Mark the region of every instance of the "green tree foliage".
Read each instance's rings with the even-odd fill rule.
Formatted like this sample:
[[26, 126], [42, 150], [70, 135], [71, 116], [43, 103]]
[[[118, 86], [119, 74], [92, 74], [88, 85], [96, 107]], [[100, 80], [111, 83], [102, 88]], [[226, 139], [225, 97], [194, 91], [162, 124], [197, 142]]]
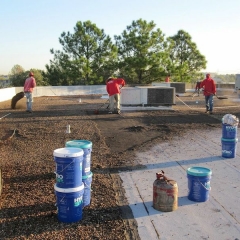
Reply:
[[[53, 85], [74, 85], [105, 84], [105, 79], [110, 76], [116, 76], [125, 78], [127, 83], [140, 84], [147, 84], [156, 81], [163, 81], [167, 75], [171, 74], [171, 81], [180, 82], [190, 82], [203, 77], [200, 71], [206, 68], [206, 59], [198, 50], [196, 44], [192, 42], [191, 36], [183, 30], [179, 30], [177, 34], [166, 39], [161, 30], [157, 28], [153, 21], [149, 22], [139, 19], [126, 28], [120, 36], [114, 36], [115, 44], [113, 44], [109, 36], [106, 34], [94, 24], [89, 21], [76, 23], [73, 33], [67, 32], [63, 32], [58, 40], [62, 46], [62, 50], [58, 50], [50, 49], [54, 60], [50, 60], [50, 64], [46, 66], [46, 72], [38, 69], [31, 69], [34, 73], [38, 86]], [[23, 86], [25, 80], [28, 76], [29, 71], [25, 71], [20, 65], [15, 65], [10, 72], [9, 77], [13, 86]], [[225, 81], [234, 81], [232, 77], [221, 77]]]
[[30, 71], [34, 73], [34, 77], [36, 81], [38, 87], [39, 86], [44, 86], [48, 85], [48, 83], [43, 77], [43, 71], [38, 69], [30, 69], [29, 71], [25, 71], [20, 65], [15, 65], [11, 70], [9, 74], [9, 78], [12, 84], [12, 86], [19, 87], [20, 85], [20, 87], [24, 86], [25, 81], [28, 76]]
[[26, 72], [26, 76], [28, 76], [29, 72], [33, 72], [34, 73], [34, 77], [36, 81], [37, 86], [45, 86], [49, 85], [47, 79], [44, 79], [44, 71], [43, 71], [39, 69], [32, 69], [34, 68], [30, 69], [31, 70]]
[[9, 78], [13, 87], [14, 85], [15, 87], [19, 86], [23, 86], [27, 75], [26, 74], [26, 73], [22, 66], [18, 65], [14, 65], [9, 74]]
[[146, 83], [150, 83], [157, 80], [160, 80], [162, 76], [167, 74], [166, 73], [167, 55], [165, 49], [166, 45], [163, 32], [159, 28], [155, 29], [156, 26], [154, 22], [152, 21], [148, 23], [144, 20], [140, 19], [136, 21], [133, 21], [131, 25], [126, 28], [120, 36], [114, 36], [118, 49], [119, 67], [120, 75], [127, 79], [129, 84], [129, 82], [141, 84]]
[[51, 50], [51, 52], [54, 56], [54, 58], [50, 63], [50, 65], [46, 65], [47, 72], [44, 76], [49, 79], [50, 85], [71, 85], [94, 84], [104, 83], [106, 78], [114, 71], [116, 65], [117, 53], [117, 48], [112, 42], [110, 37], [108, 36], [94, 24], [89, 21], [83, 22], [78, 21], [74, 29], [74, 33], [66, 32], [62, 33], [59, 41], [62, 46], [62, 50]]
[[67, 78], [69, 77], [65, 71], [60, 65], [56, 64], [56, 61], [49, 61], [51, 62], [50, 65], [46, 65], [47, 72], [43, 72], [43, 78], [48, 81], [50, 85], [55, 86], [61, 86], [72, 85], [70, 84], [71, 80]]
[[22, 73], [25, 72], [24, 68], [21, 66], [17, 64], [15, 65], [14, 65], [9, 74], [10, 75], [17, 75]]
[[192, 40], [190, 35], [186, 32], [180, 29], [177, 34], [173, 36], [168, 38], [168, 49], [170, 61], [169, 60], [168, 70], [174, 77], [174, 81], [178, 82], [189, 82], [193, 79], [199, 78], [199, 74], [200, 70], [205, 69], [207, 61], [197, 48], [197, 46]]

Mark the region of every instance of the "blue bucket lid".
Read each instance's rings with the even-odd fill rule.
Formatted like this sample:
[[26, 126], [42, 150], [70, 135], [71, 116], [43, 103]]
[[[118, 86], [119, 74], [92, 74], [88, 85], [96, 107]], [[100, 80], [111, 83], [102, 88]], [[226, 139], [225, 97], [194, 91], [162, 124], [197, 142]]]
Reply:
[[65, 145], [67, 147], [72, 147], [85, 149], [93, 147], [92, 146], [92, 142], [91, 142], [87, 140], [70, 140], [72, 141], [67, 141]]
[[195, 176], [208, 176], [212, 174], [212, 173], [211, 169], [203, 167], [191, 167], [187, 169], [187, 173], [190, 175]]
[[234, 142], [238, 142], [238, 138], [229, 139], [221, 138], [221, 141]]
[[86, 180], [88, 178], [92, 177], [93, 173], [91, 171], [90, 174], [83, 176], [82, 175], [82, 180]]
[[53, 156], [58, 157], [66, 158], [71, 157], [76, 157], [83, 156], [84, 153], [82, 149], [78, 148], [77, 148], [65, 147], [67, 148], [63, 148], [55, 149], [53, 153]]

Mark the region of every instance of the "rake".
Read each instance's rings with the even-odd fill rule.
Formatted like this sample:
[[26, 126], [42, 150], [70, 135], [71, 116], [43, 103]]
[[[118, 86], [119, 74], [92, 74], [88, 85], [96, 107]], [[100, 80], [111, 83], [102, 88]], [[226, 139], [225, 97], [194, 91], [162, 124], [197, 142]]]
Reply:
[[[107, 101], [102, 104], [99, 108], [94, 111], [95, 114], [99, 114], [99, 110], [107, 103], [109, 102], [109, 99], [107, 99]], [[108, 104], [107, 109], [109, 106]]]

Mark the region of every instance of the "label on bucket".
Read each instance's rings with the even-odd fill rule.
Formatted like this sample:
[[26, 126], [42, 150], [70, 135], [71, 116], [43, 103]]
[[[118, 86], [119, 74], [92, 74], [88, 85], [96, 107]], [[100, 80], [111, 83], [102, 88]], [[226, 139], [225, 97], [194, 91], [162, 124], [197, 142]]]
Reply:
[[237, 138], [237, 126], [235, 126], [223, 124], [222, 127], [222, 137], [225, 139], [233, 139]]
[[82, 157], [76, 158], [56, 158], [55, 156], [56, 166], [56, 172], [55, 170], [57, 186], [63, 188], [73, 188], [78, 186], [81, 185], [82, 175]]
[[193, 182], [192, 191], [192, 195], [195, 199], [199, 199], [201, 196], [200, 192], [201, 186], [199, 183], [200, 182]]
[[82, 172], [83, 170], [82, 174], [83, 176], [85, 175], [89, 175], [89, 174], [91, 167], [91, 160], [90, 155], [86, 155], [83, 159]]
[[82, 184], [78, 187], [74, 188], [62, 188], [58, 187], [55, 183], [54, 188], [55, 192], [57, 201], [57, 209], [58, 219], [62, 222], [67, 222], [69, 223], [78, 221], [82, 219], [83, 199], [84, 188], [84, 184]]
[[232, 126], [226, 126], [226, 130], [230, 132], [235, 132], [236, 131], [236, 127]]
[[86, 155], [88, 156], [84, 157], [85, 163], [86, 165], [90, 165], [90, 161], [91, 161], [90, 155]]
[[79, 206], [83, 203], [83, 197], [81, 196], [77, 198], [74, 198], [74, 207], [78, 207]]
[[226, 139], [222, 138], [222, 157], [230, 158], [234, 158], [236, 154], [236, 151], [238, 139], [237, 138], [235, 139], [229, 140], [231, 139]]
[[188, 186], [189, 190], [188, 195], [188, 199], [194, 201], [200, 202], [204, 202], [208, 200], [209, 198], [209, 192], [211, 189], [210, 184], [210, 180], [211, 176], [203, 176], [199, 177], [197, 176], [193, 176], [188, 174]]
[[201, 196], [201, 192], [200, 191], [203, 186], [204, 188], [205, 186], [206, 190], [210, 190], [211, 189], [210, 185], [210, 181], [204, 182], [206, 183], [202, 183], [199, 181], [193, 181], [192, 192], [193, 195], [196, 199]]
[[63, 175], [61, 175], [57, 173], [56, 174], [56, 181], [59, 183], [63, 183]]
[[230, 150], [222, 150], [222, 154], [227, 155], [232, 155], [233, 152]]

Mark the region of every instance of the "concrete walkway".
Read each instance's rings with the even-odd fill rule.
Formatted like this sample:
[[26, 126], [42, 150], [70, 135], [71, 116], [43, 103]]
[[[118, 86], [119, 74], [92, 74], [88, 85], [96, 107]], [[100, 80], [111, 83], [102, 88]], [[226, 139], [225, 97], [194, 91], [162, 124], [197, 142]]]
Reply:
[[[138, 153], [137, 162], [146, 166], [146, 169], [119, 173], [121, 177], [128, 201], [138, 225], [139, 234], [142, 240], [168, 239], [181, 240], [179, 239], [190, 240], [204, 239], [223, 240], [228, 239], [235, 240], [240, 239], [240, 150], [238, 146], [236, 158], [223, 158], [221, 141], [222, 133], [221, 128], [210, 131], [198, 130], [190, 131], [183, 137], [177, 137], [170, 142], [160, 144], [150, 149], [143, 149], [143, 151]], [[163, 169], [166, 176], [176, 181], [178, 185], [178, 210], [170, 212], [162, 212], [155, 210], [152, 206], [153, 202], [153, 183], [156, 178], [156, 173]], [[209, 167], [212, 171], [212, 177], [210, 181], [211, 188], [209, 200], [201, 203], [188, 200], [188, 182], [186, 169], [194, 166]]]

